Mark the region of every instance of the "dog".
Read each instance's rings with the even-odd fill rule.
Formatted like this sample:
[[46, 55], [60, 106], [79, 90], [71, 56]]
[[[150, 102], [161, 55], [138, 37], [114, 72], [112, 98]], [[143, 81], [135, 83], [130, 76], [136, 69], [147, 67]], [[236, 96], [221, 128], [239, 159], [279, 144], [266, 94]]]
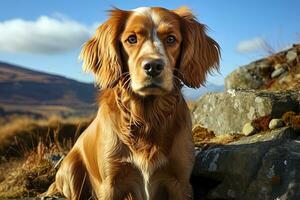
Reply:
[[196, 18], [188, 8], [182, 7], [175, 10], [169, 10], [158, 7], [143, 7], [128, 11], [116, 9], [110, 11], [110, 18], [97, 29], [95, 35], [84, 44], [81, 54], [84, 70], [94, 72], [96, 79], [96, 83], [101, 89], [99, 100], [99, 108], [95, 119], [81, 135], [62, 163], [57, 173], [55, 181], [45, 194], [49, 195], [59, 192], [69, 199], [132, 200], [182, 200], [193, 199], [192, 188], [189, 181], [194, 161], [194, 145], [191, 131], [192, 127], [190, 113], [181, 91], [183, 85], [193, 88], [198, 88], [205, 83], [206, 75], [213, 69], [218, 69], [220, 57], [220, 49], [218, 44], [206, 34], [206, 26], [198, 22]]

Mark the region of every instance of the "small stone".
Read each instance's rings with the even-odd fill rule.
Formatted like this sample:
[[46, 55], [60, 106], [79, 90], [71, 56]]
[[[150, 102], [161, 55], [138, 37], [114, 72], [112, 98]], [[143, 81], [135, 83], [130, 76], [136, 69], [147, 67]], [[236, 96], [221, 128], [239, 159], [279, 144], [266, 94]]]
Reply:
[[267, 69], [271, 67], [272, 66], [268, 63], [266, 62], [262, 62], [258, 64], [258, 67], [261, 69]]
[[279, 63], [275, 65], [274, 68], [276, 70], [281, 68], [286, 69], [288, 69], [289, 65], [286, 63]]
[[296, 52], [292, 50], [293, 51], [289, 51], [286, 55], [286, 58], [288, 62], [293, 62], [297, 57], [297, 52]]
[[269, 128], [272, 129], [274, 129], [279, 128], [284, 126], [284, 123], [282, 119], [272, 119], [269, 124]]
[[245, 136], [248, 136], [253, 135], [256, 131], [255, 127], [250, 123], [246, 123], [243, 127], [242, 132]]
[[280, 68], [284, 68], [282, 66], [282, 64], [276, 64], [274, 67], [275, 71], [276, 70]]
[[286, 71], [284, 68], [280, 68], [275, 70], [274, 70], [271, 75], [271, 78], [273, 78], [277, 77], [282, 74]]

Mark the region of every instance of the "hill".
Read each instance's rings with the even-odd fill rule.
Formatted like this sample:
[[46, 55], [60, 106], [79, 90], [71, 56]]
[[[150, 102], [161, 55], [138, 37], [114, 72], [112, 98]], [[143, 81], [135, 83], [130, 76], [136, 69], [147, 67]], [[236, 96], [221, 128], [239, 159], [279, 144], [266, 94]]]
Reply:
[[186, 99], [190, 101], [191, 100], [193, 101], [198, 99], [199, 98], [203, 95], [209, 92], [219, 92], [224, 91], [224, 85], [218, 85], [211, 83], [206, 83], [208, 84], [197, 89], [190, 88], [186, 87], [183, 88], [183, 93]]
[[43, 117], [55, 114], [62, 115], [71, 115], [84, 114], [84, 112], [90, 112], [96, 106], [91, 106], [95, 101], [95, 94], [96, 90], [92, 84], [84, 83], [61, 76], [35, 71], [11, 64], [0, 62], [0, 115], [30, 115], [36, 117]]

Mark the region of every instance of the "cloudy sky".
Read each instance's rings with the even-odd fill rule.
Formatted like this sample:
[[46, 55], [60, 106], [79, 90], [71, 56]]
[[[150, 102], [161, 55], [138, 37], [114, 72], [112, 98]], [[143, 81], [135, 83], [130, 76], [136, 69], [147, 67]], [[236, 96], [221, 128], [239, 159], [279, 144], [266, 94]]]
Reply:
[[114, 6], [123, 9], [131, 9], [141, 6], [159, 6], [173, 9], [183, 5], [190, 7], [201, 22], [207, 24], [210, 29], [209, 33], [220, 45], [222, 49], [222, 58], [220, 74], [209, 77], [209, 82], [222, 85], [225, 76], [240, 65], [246, 64], [265, 55], [265, 49], [271, 47], [276, 51], [287, 47], [293, 43], [300, 42], [300, 17], [299, 12], [300, 0], [250, 0], [246, 1], [234, 0], [223, 1], [217, 0], [204, 0], [190, 1], [168, 0], [161, 1], [157, 0], [129, 0], [125, 1], [93, 0], [86, 1], [82, 0], [65, 1], [61, 0], [1, 0], [0, 17], [0, 61], [12, 63], [41, 71], [50, 72], [86, 82], [92, 82], [92, 76], [85, 74], [81, 71], [81, 64], [77, 59], [81, 46], [93, 33], [98, 25], [106, 19], [106, 11]]

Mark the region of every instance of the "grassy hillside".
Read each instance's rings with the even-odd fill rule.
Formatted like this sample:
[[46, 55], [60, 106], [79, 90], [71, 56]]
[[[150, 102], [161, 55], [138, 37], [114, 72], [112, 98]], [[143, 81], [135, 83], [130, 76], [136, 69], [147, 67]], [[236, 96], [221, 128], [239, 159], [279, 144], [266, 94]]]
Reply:
[[64, 117], [88, 115], [96, 111], [96, 107], [95, 103], [96, 89], [93, 84], [83, 83], [70, 79], [64, 77], [31, 70], [10, 64], [6, 63], [0, 62], [0, 121], [0, 125], [7, 121], [11, 121], [12, 118], [23, 116], [35, 119], [48, 118], [54, 115]]

